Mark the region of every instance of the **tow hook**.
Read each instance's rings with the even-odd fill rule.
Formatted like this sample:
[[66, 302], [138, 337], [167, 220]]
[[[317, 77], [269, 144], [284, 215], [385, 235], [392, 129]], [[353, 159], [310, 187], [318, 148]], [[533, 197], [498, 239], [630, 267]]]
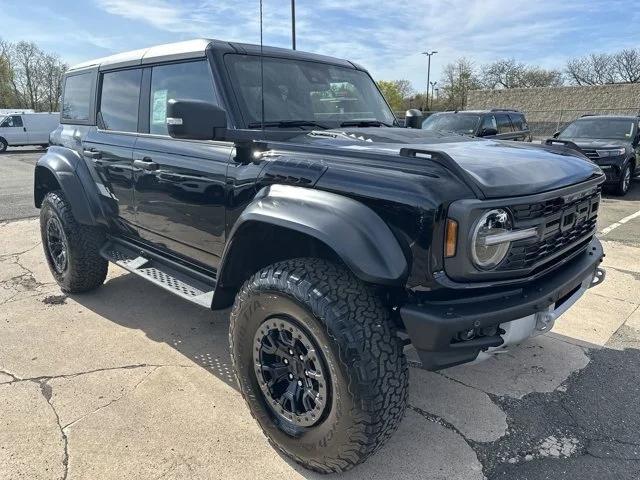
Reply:
[[606, 272], [604, 268], [597, 267], [594, 274], [590, 284], [588, 288], [591, 288], [598, 285], [603, 282], [606, 276]]

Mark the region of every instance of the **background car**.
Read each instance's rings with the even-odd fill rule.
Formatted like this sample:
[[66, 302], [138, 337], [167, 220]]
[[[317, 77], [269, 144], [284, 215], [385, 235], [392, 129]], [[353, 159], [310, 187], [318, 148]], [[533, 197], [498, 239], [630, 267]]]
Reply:
[[4, 152], [9, 146], [41, 145], [39, 146], [47, 147], [49, 143], [49, 133], [56, 129], [59, 124], [59, 113], [15, 113], [8, 115], [0, 115], [0, 152]]
[[[571, 123], [562, 130], [554, 134], [553, 138], [566, 142], [570, 142], [590, 159], [599, 165], [606, 175], [606, 183], [614, 187], [617, 194], [624, 195], [629, 191], [632, 178], [640, 174], [638, 158], [640, 151], [640, 133], [638, 124], [640, 120], [639, 116], [614, 116], [586, 115]], [[546, 143], [553, 143], [552, 139]]]
[[422, 124], [422, 128], [426, 130], [452, 132], [475, 137], [492, 138], [506, 140], [531, 141], [532, 137], [530, 130], [523, 113], [516, 110], [506, 109], [492, 109], [490, 110], [456, 111], [439, 112], [427, 117]]

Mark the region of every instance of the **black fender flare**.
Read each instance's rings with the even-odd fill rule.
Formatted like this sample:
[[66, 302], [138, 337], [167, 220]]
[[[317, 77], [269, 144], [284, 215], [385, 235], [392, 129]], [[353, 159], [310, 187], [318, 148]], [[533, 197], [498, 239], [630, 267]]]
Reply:
[[43, 198], [52, 188], [48, 181], [53, 177], [70, 203], [73, 216], [79, 223], [89, 225], [96, 225], [101, 213], [100, 209], [95, 199], [91, 200], [85, 188], [93, 186], [91, 176], [85, 163], [76, 151], [66, 148], [53, 146], [49, 148], [45, 154], [39, 159], [36, 165], [34, 177], [34, 203], [36, 207], [40, 208]]
[[288, 229], [313, 237], [333, 250], [337, 255], [356, 276], [365, 282], [384, 285], [402, 285], [408, 274], [408, 262], [397, 239], [389, 227], [378, 214], [362, 203], [348, 197], [316, 189], [285, 185], [272, 185], [262, 189], [239, 216], [230, 233], [221, 260], [218, 278], [225, 279], [225, 266], [230, 256], [234, 254], [234, 239], [243, 226], [249, 222], [261, 222]]

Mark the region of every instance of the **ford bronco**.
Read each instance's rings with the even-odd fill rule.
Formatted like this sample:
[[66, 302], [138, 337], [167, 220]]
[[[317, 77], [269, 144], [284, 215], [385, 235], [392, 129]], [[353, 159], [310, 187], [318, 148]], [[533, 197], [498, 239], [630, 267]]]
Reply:
[[274, 445], [303, 466], [321, 472], [341, 472], [365, 460], [390, 437], [403, 417], [408, 398], [408, 354], [416, 354], [416, 365], [433, 370], [479, 360], [544, 331], [590, 287], [603, 280], [601, 244], [594, 235], [604, 174], [593, 162], [571, 148], [479, 139], [422, 130], [419, 113], [411, 110], [402, 129], [366, 69], [349, 61], [297, 51], [212, 40], [193, 40], [116, 55], [75, 66], [65, 74], [60, 126], [51, 134], [51, 146], [35, 168], [35, 204], [39, 208], [44, 255], [61, 290], [75, 295], [103, 285], [109, 261], [191, 302], [212, 310], [231, 307], [229, 335], [231, 355], [239, 388], [257, 422]]

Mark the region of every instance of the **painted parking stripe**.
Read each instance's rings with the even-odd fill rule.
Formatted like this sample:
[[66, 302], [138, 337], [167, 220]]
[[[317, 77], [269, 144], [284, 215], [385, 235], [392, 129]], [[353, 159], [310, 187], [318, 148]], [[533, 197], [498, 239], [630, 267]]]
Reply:
[[640, 210], [628, 216], [601, 230], [600, 233], [601, 235], [605, 235], [612, 231], [613, 230], [635, 218], [640, 217]]

